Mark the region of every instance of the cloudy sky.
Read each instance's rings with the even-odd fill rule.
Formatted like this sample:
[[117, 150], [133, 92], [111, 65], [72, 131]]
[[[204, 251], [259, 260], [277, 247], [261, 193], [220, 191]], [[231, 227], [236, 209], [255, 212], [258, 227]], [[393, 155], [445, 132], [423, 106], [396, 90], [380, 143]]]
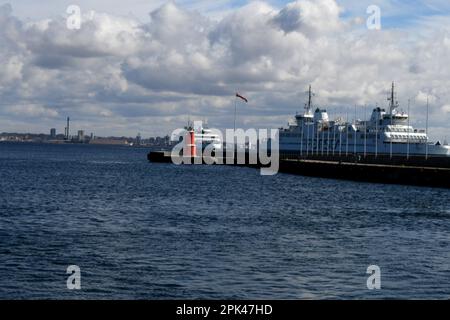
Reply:
[[[316, 93], [316, 105], [327, 108], [332, 117], [352, 115], [356, 104], [359, 119], [374, 105], [387, 106], [387, 92], [392, 81], [397, 82], [399, 103], [405, 111], [410, 98], [412, 124], [424, 128], [427, 95], [430, 101], [430, 135], [436, 139], [450, 138], [450, 4], [449, 0], [413, 1], [387, 0], [302, 0], [298, 1], [190, 0], [167, 1], [157, 0], [40, 0], [15, 0], [5, 3], [0, 0], [0, 132], [48, 132], [52, 126], [63, 133], [65, 116], [72, 117], [74, 130], [81, 129], [99, 135], [121, 135], [134, 136], [139, 132], [144, 136], [167, 134], [191, 120], [207, 119], [211, 127], [224, 128], [233, 127], [234, 92], [238, 91], [249, 98], [249, 105], [238, 104], [238, 126], [243, 127], [283, 127], [297, 111], [302, 111], [307, 87], [311, 83]], [[381, 30], [369, 30], [366, 26], [367, 6], [377, 4], [381, 10]], [[82, 15], [81, 28], [73, 31], [67, 27], [67, 7], [72, 4], [79, 5]]]

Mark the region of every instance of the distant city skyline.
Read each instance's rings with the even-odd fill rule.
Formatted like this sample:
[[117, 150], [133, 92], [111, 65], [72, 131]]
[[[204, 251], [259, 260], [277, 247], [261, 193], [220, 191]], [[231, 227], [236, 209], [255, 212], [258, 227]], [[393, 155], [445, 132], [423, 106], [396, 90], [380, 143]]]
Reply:
[[[354, 104], [359, 105], [357, 118], [363, 118], [363, 105], [387, 107], [387, 94], [392, 80], [398, 84], [398, 99], [403, 110], [407, 110], [407, 101], [411, 99], [411, 122], [415, 127], [425, 128], [425, 108], [427, 96], [430, 102], [430, 135], [434, 140], [449, 137], [450, 107], [450, 70], [444, 67], [450, 63], [450, 2], [441, 0], [400, 2], [392, 0], [364, 1], [348, 0], [252, 1], [140, 1], [94, 1], [18, 0], [8, 4], [0, 1], [0, 132], [19, 132], [48, 133], [51, 127], [64, 132], [65, 117], [70, 116], [76, 129], [101, 135], [146, 136], [166, 135], [187, 123], [188, 119], [207, 120], [210, 126], [221, 129], [233, 127], [234, 94], [237, 90], [250, 99], [248, 105], [238, 105], [237, 126], [245, 128], [282, 127], [302, 109], [305, 101], [304, 91], [312, 84], [317, 105], [328, 110], [331, 118], [353, 116]], [[67, 7], [78, 4], [82, 14], [81, 29], [72, 31], [67, 26]], [[381, 13], [381, 30], [367, 30], [368, 5], [378, 5]]]
[[15, 132], [0, 132], [0, 142], [22, 142], [43, 143], [64, 144], [69, 143], [103, 145], [125, 145], [139, 147], [153, 147], [151, 146], [165, 147], [171, 145], [171, 140], [169, 136], [163, 136], [143, 137], [139, 134], [134, 137], [126, 136], [95, 136], [93, 133], [87, 134], [82, 130], [77, 130], [76, 134], [71, 134], [67, 137], [67, 130], [63, 133], [58, 133], [55, 128], [51, 128], [49, 133]]

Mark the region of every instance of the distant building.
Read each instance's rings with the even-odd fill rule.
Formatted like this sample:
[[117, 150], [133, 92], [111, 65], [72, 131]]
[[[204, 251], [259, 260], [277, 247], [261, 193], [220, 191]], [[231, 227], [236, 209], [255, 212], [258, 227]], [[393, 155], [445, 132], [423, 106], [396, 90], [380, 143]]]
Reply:
[[71, 118], [67, 117], [67, 124], [65, 128], [65, 138], [66, 140], [70, 140], [70, 119]]
[[136, 138], [136, 145], [138, 145], [138, 146], [142, 144], [142, 141], [141, 134], [139, 133]]
[[51, 128], [50, 131], [50, 135], [51, 139], [55, 139], [56, 137], [56, 130], [55, 128]]
[[78, 133], [78, 141], [80, 142], [84, 142], [85, 138], [84, 132], [83, 130], [79, 130]]

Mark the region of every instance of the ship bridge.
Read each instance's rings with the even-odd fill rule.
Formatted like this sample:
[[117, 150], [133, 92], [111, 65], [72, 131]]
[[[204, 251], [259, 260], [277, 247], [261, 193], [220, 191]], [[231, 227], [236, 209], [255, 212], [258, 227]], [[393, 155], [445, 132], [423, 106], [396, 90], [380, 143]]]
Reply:
[[408, 116], [407, 114], [402, 112], [403, 113], [399, 113], [387, 114], [383, 115], [382, 120], [382, 125], [406, 125], [408, 121]]
[[305, 114], [298, 114], [295, 116], [296, 122], [297, 124], [301, 124], [303, 122], [312, 122], [313, 120], [313, 115], [308, 113], [303, 113]]

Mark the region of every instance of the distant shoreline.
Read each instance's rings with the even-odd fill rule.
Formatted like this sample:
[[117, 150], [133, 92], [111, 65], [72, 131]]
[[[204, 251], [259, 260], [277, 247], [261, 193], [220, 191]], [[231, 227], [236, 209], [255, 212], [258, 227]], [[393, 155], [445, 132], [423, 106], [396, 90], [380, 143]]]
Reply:
[[18, 141], [0, 140], [0, 144], [22, 144], [45, 145], [60, 145], [75, 146], [73, 145], [82, 146], [91, 146], [93, 147], [112, 146], [130, 148], [148, 149], [157, 148], [162, 148], [165, 146], [155, 145], [132, 145], [128, 144], [108, 143], [83, 143], [67, 142], [63, 141], [59, 142], [39, 141]]

